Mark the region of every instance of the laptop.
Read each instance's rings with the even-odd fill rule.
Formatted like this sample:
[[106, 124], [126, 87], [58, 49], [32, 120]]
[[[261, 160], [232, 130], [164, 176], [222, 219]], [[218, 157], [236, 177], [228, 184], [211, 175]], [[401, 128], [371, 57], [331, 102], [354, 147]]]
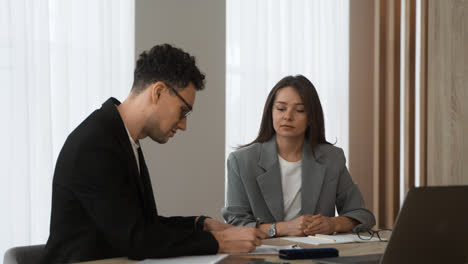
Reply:
[[413, 188], [409, 191], [394, 225], [393, 231], [384, 253], [379, 254], [318, 259], [314, 260], [319, 263], [380, 263], [384, 264], [395, 263], [468, 263], [468, 185], [466, 186], [445, 186]]

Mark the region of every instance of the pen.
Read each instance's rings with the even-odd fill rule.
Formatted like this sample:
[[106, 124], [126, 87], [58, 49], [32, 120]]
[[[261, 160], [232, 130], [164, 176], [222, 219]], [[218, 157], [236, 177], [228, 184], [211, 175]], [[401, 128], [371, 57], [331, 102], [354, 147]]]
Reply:
[[330, 238], [326, 238], [322, 237], [314, 236], [309, 235], [308, 237], [313, 238], [319, 239], [332, 242], [336, 242], [336, 240]]

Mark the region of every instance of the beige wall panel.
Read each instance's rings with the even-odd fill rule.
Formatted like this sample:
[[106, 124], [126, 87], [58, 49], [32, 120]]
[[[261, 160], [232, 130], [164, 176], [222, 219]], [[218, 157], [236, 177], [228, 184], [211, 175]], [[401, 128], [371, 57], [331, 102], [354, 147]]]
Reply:
[[374, 0], [355, 0], [350, 2], [350, 36], [349, 95], [349, 168], [353, 179], [358, 185], [363, 195], [367, 208], [372, 209], [374, 205], [373, 200], [373, 165], [372, 161], [373, 157], [373, 100], [374, 96], [373, 91], [373, 83], [374, 55]]
[[167, 43], [173, 44], [196, 56], [198, 64], [207, 77], [206, 90], [197, 93], [193, 114], [187, 120], [187, 131], [180, 131], [166, 144], [162, 145], [147, 139], [143, 142], [143, 149], [150, 173], [158, 209], [161, 215], [196, 215], [205, 214], [221, 219], [220, 209], [224, 206], [225, 162], [224, 152], [225, 140], [225, 1], [210, 0], [185, 1], [181, 0], [136, 0], [135, 43], [136, 55], [156, 44]]
[[441, 185], [468, 184], [468, 56], [468, 0], [430, 0], [428, 4], [428, 103], [427, 165], [428, 185]]
[[374, 124], [373, 179], [374, 213], [376, 217], [378, 227], [383, 228], [387, 228], [392, 227], [399, 208], [399, 168], [400, 164], [399, 160], [400, 148], [400, 117], [399, 113], [400, 105], [400, 31], [401, 11], [400, 7], [401, 1], [397, 0], [381, 0], [375, 2], [375, 30], [374, 79]]

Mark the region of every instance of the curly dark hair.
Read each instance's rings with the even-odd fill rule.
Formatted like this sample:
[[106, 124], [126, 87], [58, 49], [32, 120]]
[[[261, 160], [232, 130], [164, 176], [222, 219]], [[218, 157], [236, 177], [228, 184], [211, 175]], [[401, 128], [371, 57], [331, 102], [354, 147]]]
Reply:
[[194, 56], [192, 56], [181, 49], [168, 44], [163, 44], [161, 45], [156, 45], [148, 51], [145, 51], [139, 55], [134, 72], [134, 80], [132, 88], [132, 91], [138, 94], [142, 91], [149, 85], [155, 82], [160, 81], [180, 89], [187, 87], [191, 81], [197, 91], [204, 89], [205, 83], [204, 84], [205, 76], [196, 65]]

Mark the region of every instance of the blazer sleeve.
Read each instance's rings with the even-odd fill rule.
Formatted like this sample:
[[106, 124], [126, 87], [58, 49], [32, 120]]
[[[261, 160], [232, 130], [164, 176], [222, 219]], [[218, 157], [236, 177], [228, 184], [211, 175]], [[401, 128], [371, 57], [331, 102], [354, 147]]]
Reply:
[[156, 258], [186, 255], [216, 254], [218, 250], [218, 244], [211, 233], [193, 228], [194, 218], [167, 218], [157, 217], [152, 221], [145, 220], [140, 204], [138, 193], [130, 187], [132, 185], [131, 178], [127, 175], [128, 171], [124, 164], [127, 164], [116, 150], [101, 148], [97, 150], [93, 148], [79, 156], [76, 169], [77, 173], [70, 186], [89, 216], [94, 225], [112, 246], [116, 248], [125, 255], [132, 259]]
[[170, 227], [189, 228], [195, 227], [195, 222], [196, 216], [186, 216], [188, 217], [182, 216], [174, 216], [168, 217], [162, 216], [158, 216], [160, 223], [164, 224]]
[[242, 179], [239, 174], [239, 169], [238, 162], [234, 154], [232, 153], [228, 156], [227, 165], [227, 171], [226, 202], [226, 206], [222, 210], [222, 214], [227, 223], [234, 225], [244, 225], [256, 227], [257, 222], [255, 217], [254, 217]]
[[360, 223], [355, 227], [354, 227], [353, 231], [357, 231], [373, 227], [375, 224], [375, 218], [373, 214], [370, 210], [366, 209], [362, 195], [358, 187], [352, 180], [345, 163], [346, 162], [344, 154], [340, 148], [340, 156], [342, 157], [340, 160], [340, 168], [339, 180], [337, 190], [337, 196], [336, 203], [337, 211], [340, 216], [345, 216], [353, 219], [358, 221]]

